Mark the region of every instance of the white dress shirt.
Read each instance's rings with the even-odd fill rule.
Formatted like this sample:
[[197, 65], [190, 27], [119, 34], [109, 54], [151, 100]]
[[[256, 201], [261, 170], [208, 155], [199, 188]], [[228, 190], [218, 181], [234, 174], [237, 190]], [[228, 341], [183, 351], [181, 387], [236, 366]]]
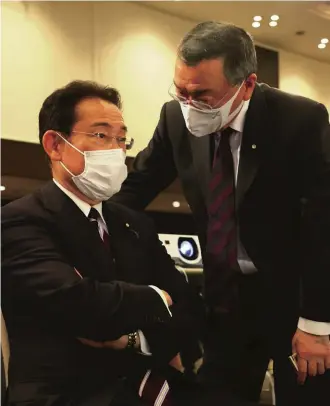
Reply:
[[[100, 215], [98, 219], [98, 225], [100, 236], [103, 240], [103, 235], [104, 231], [108, 234], [108, 230], [102, 211], [102, 202], [99, 203], [94, 206], [90, 206], [90, 205], [79, 198], [73, 193], [64, 187], [57, 181], [53, 179], [54, 183], [70, 198], [85, 215], [87, 218], [89, 215], [89, 213], [92, 207], [97, 210]], [[141, 352], [146, 355], [151, 355], [150, 348], [146, 339], [142, 331], [138, 330], [139, 337], [140, 341]], [[157, 287], [152, 285], [148, 285], [153, 289], [159, 294], [167, 309], [170, 315], [172, 316], [168, 305], [165, 297], [161, 290]]]
[[[234, 131], [231, 135], [229, 141], [233, 158], [235, 177], [235, 182], [237, 185], [237, 179], [240, 157], [240, 152], [242, 140], [244, 126], [246, 114], [249, 106], [249, 101], [244, 103], [244, 104], [240, 112], [231, 123], [230, 126]], [[298, 328], [301, 330], [314, 335], [330, 335], [330, 323], [313, 321], [300, 317], [298, 323]], [[238, 263], [243, 273], [248, 274], [258, 271], [252, 261], [248, 256], [240, 240], [239, 239], [237, 248], [238, 254]], [[216, 143], [220, 142], [221, 133], [218, 138]]]

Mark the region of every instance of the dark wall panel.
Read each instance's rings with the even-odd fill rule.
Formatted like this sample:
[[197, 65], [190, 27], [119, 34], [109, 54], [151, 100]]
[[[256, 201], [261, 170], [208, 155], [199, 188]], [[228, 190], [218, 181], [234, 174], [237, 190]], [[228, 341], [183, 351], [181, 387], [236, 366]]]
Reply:
[[258, 82], [266, 83], [272, 87], [279, 88], [279, 56], [278, 52], [257, 46], [256, 45], [256, 49], [258, 64], [258, 72], [257, 70], [258, 78]]

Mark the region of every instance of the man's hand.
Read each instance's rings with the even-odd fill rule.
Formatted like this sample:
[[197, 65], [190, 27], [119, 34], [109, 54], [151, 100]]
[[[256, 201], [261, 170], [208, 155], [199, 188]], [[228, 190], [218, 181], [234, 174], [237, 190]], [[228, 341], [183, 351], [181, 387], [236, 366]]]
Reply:
[[292, 345], [293, 353], [297, 353], [298, 363], [298, 383], [302, 384], [305, 382], [307, 375], [314, 376], [325, 373], [326, 369], [330, 369], [330, 343], [329, 336], [319, 336], [310, 334], [297, 329], [292, 341]]
[[[78, 338], [78, 339], [82, 344], [87, 345], [94, 348], [101, 348], [117, 350], [121, 350], [126, 349], [128, 342], [128, 337], [129, 336], [125, 335], [116, 340], [100, 342], [95, 341], [83, 338]], [[135, 348], [139, 348], [140, 344], [139, 335], [137, 335], [137, 339], [136, 341]]]
[[169, 307], [172, 306], [173, 302], [171, 297], [166, 291], [162, 290], [163, 295], [164, 295], [166, 300]]

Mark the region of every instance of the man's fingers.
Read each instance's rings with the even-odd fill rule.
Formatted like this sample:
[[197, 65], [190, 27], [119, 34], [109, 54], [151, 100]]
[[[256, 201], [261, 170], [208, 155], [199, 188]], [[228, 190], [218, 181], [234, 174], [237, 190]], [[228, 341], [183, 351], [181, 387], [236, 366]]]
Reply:
[[300, 384], [304, 384], [305, 381], [307, 376], [308, 364], [306, 360], [299, 357], [298, 358], [298, 383]]
[[292, 341], [292, 353], [293, 355], [297, 354], [297, 350], [295, 337]]
[[318, 363], [316, 359], [312, 359], [308, 361], [308, 374], [311, 376], [315, 376], [317, 375], [318, 367]]
[[324, 359], [323, 361], [322, 359], [318, 361], [317, 366], [317, 370], [319, 375], [323, 375], [325, 372], [326, 371]]
[[325, 360], [325, 365], [326, 369], [330, 369], [330, 355], [326, 357]]

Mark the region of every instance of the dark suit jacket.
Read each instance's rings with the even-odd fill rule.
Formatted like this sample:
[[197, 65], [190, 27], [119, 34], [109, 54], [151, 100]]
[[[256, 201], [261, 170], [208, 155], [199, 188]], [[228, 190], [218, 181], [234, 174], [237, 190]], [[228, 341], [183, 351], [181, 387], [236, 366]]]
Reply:
[[[330, 321], [329, 289], [330, 283], [330, 135], [328, 114], [324, 106], [306, 98], [291, 95], [261, 84], [255, 88], [248, 110], [243, 133], [236, 196], [236, 207], [241, 240], [249, 256], [262, 274], [266, 276], [269, 289], [269, 301], [275, 303], [282, 320], [288, 313], [295, 317], [301, 316], [316, 321]], [[146, 149], [139, 153], [134, 162], [134, 168], [120, 192], [113, 200], [141, 210], [179, 175], [184, 193], [194, 216], [202, 246], [205, 247], [208, 217], [206, 206], [211, 169], [212, 140], [208, 136], [197, 138], [188, 132], [178, 102], [172, 101], [163, 106], [159, 122], [152, 139]], [[205, 273], [206, 294], [214, 279], [206, 266]], [[302, 289], [301, 304], [299, 298], [300, 285]]]
[[[9, 373], [9, 401], [14, 402], [47, 399], [51, 403], [57, 401], [64, 406], [71, 399], [86, 398], [104, 387], [116, 386], [120, 377], [139, 379], [151, 365], [158, 367], [165, 364], [191, 340], [195, 340], [203, 318], [203, 309], [199, 300], [190, 290], [183, 275], [175, 269], [171, 259], [161, 245], [149, 219], [115, 203], [103, 204], [103, 212], [110, 234], [112, 255], [109, 255], [98, 234], [81, 211], [52, 181], [39, 191], [7, 205], [2, 210], [2, 309], [7, 326], [11, 350]], [[83, 337], [98, 341], [113, 340], [138, 329], [144, 332], [151, 347], [153, 357], [147, 357], [128, 351], [101, 350], [82, 345], [75, 337]], [[158, 294], [146, 285], [155, 285], [169, 293], [174, 301], [172, 319]], [[108, 399], [97, 404], [109, 405]], [[81, 274], [82, 278], [75, 272], [74, 267]]]

